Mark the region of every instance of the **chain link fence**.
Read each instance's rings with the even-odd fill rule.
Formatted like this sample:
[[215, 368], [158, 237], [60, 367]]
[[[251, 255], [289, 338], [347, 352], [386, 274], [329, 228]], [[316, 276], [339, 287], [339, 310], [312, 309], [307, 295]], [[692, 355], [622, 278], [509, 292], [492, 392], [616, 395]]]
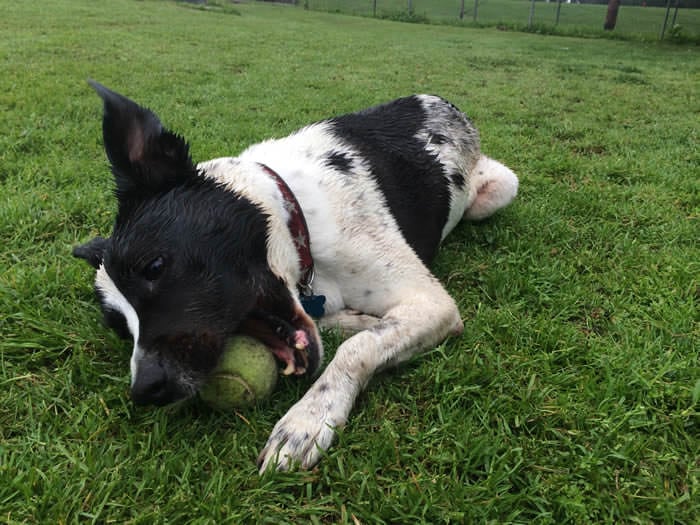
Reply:
[[392, 19], [409, 22], [499, 26], [503, 28], [576, 35], [587, 35], [651, 39], [665, 39], [700, 42], [700, 0], [624, 0], [623, 5], [619, 3], [614, 28], [604, 30], [608, 15], [608, 0], [340, 0], [285, 0], [307, 9]]

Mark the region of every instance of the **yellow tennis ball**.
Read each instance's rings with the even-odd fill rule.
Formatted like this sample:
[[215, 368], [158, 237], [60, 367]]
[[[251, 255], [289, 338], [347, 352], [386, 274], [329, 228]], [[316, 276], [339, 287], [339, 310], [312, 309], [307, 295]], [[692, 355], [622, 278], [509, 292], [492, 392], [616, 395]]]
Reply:
[[278, 367], [272, 354], [264, 344], [249, 336], [234, 336], [227, 343], [220, 361], [203, 387], [199, 391], [200, 398], [211, 407], [220, 410], [225, 410], [249, 406], [271, 394], [275, 387], [278, 375]]

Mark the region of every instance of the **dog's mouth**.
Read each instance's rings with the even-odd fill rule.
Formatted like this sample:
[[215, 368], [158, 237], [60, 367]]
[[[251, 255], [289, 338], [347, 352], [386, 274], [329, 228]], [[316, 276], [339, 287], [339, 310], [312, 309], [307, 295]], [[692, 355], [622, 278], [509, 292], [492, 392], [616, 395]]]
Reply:
[[314, 322], [299, 305], [295, 304], [290, 314], [283, 316], [266, 309], [253, 309], [239, 326], [238, 333], [251, 336], [266, 345], [283, 366], [281, 373], [285, 375], [301, 375], [315, 372], [319, 365], [321, 350], [321, 342]]

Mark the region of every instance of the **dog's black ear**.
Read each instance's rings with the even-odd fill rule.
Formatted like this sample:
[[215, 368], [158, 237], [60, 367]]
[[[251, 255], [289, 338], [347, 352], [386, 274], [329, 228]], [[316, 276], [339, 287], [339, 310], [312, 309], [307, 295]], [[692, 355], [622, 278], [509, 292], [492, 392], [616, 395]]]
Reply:
[[164, 128], [156, 115], [151, 111], [94, 81], [89, 79], [89, 83], [104, 101], [103, 130], [104, 146], [116, 180], [117, 195], [120, 201], [129, 200], [169, 189], [184, 182], [198, 174], [189, 154], [189, 147], [184, 139]]
[[110, 240], [99, 236], [98, 236], [88, 242], [74, 247], [72, 252], [73, 256], [83, 259], [96, 269], [98, 269], [102, 263], [105, 251]]

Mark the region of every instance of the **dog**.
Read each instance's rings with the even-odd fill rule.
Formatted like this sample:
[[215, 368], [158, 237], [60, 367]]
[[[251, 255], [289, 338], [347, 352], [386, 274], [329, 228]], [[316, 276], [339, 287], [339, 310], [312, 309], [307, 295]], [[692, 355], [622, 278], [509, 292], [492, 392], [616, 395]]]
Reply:
[[[237, 155], [193, 164], [186, 140], [165, 128], [153, 112], [95, 82], [89, 81], [103, 101], [103, 141], [116, 185], [118, 208], [111, 238], [99, 237], [74, 248], [74, 255], [89, 262], [96, 270], [94, 286], [107, 325], [134, 344], [130, 362], [132, 402], [141, 405], [164, 405], [194, 396], [218, 362], [226, 339], [237, 333], [250, 334], [266, 344], [282, 364], [284, 374], [316, 377], [308, 391], [276, 424], [258, 459], [259, 470], [313, 467], [332, 443], [337, 429], [345, 424], [356, 398], [376, 372], [405, 361], [464, 329], [457, 305], [428, 268], [443, 238], [463, 219], [480, 221], [507, 205], [517, 196], [518, 178], [509, 168], [481, 153], [478, 131], [457, 107], [435, 95], [413, 95], [357, 112], [316, 122], [284, 138], [266, 140]], [[322, 372], [323, 348], [319, 328], [336, 327], [349, 335]]]

